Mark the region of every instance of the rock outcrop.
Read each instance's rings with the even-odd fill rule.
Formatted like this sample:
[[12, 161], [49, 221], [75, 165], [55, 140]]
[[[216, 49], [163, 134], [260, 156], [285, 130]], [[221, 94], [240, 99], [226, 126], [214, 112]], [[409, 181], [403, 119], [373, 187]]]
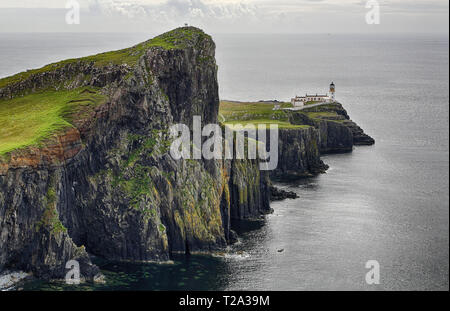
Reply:
[[[371, 145], [375, 144], [375, 140], [366, 134], [364, 132], [356, 123], [351, 120], [347, 112], [340, 103], [332, 103], [334, 104], [323, 105], [305, 109], [300, 112], [292, 112], [290, 116], [290, 120], [292, 124], [307, 124], [314, 127], [320, 131], [320, 149], [322, 153], [339, 153], [352, 151], [354, 145]], [[315, 114], [313, 116], [309, 115], [309, 113]]]
[[287, 199], [296, 199], [300, 197], [294, 192], [290, 191], [286, 191], [277, 187], [272, 185], [270, 188], [270, 200], [273, 201], [281, 201]]
[[271, 172], [271, 177], [276, 180], [284, 180], [295, 179], [314, 176], [324, 172], [329, 168], [320, 158], [320, 151], [319, 147], [320, 141], [319, 133], [314, 127], [305, 127], [307, 128], [279, 129], [279, 156], [277, 168]]
[[280, 129], [279, 140], [279, 163], [277, 169], [271, 172], [272, 179], [286, 180], [312, 176], [325, 172], [329, 167], [319, 158], [323, 154], [352, 152], [354, 145], [372, 145], [375, 143], [374, 139], [367, 135], [355, 122], [351, 121], [346, 111], [339, 102], [305, 109], [298, 111], [287, 111], [290, 124], [294, 125], [303, 126], [299, 128]]

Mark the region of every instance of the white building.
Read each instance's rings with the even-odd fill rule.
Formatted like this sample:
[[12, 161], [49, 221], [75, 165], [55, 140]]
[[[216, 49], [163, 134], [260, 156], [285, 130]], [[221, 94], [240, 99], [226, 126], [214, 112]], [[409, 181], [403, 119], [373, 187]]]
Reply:
[[331, 103], [335, 102], [335, 84], [332, 82], [330, 85], [330, 91], [329, 89], [330, 94], [322, 95], [317, 94], [313, 95], [309, 95], [307, 94], [304, 96], [295, 96], [297, 97], [291, 99], [291, 104], [295, 107], [300, 107], [304, 106], [307, 102], [320, 102], [318, 103], [324, 102]]

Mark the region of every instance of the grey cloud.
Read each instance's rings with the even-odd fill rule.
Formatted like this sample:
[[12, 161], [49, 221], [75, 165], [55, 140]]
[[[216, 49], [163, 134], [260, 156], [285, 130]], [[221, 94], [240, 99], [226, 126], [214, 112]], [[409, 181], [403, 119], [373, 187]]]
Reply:
[[243, 3], [206, 3], [201, 0], [169, 0], [165, 3], [153, 5], [149, 4], [141, 4], [131, 1], [126, 2], [115, 0], [91, 0], [89, 6], [90, 12], [97, 12], [112, 15], [116, 14], [132, 18], [145, 17], [151, 17], [157, 19], [201, 18], [217, 18], [221, 19], [226, 18], [237, 18], [245, 16], [255, 16], [256, 6]]
[[[386, 13], [418, 14], [417, 13], [423, 14], [442, 13], [447, 13], [448, 15], [449, 4], [447, 1], [437, 0], [379, 0], [380, 8]], [[354, 5], [365, 6], [367, 0], [361, 0], [355, 3]]]

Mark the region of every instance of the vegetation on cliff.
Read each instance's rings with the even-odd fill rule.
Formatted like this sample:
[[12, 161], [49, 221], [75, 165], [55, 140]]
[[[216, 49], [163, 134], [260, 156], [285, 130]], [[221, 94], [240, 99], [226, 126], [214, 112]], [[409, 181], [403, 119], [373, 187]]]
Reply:
[[17, 97], [10, 100], [0, 100], [0, 156], [13, 150], [33, 145], [37, 145], [54, 134], [65, 128], [73, 126], [72, 122], [74, 119], [92, 111], [92, 109], [106, 101], [106, 96], [100, 93], [98, 89], [91, 87], [80, 88], [80, 89], [55, 91], [51, 90], [32, 94], [22, 97]]
[[[244, 128], [246, 124], [251, 123], [255, 125], [264, 124], [268, 125], [272, 124], [276, 124], [283, 129], [291, 129], [308, 127], [308, 125], [293, 124], [289, 122], [289, 114], [284, 110], [273, 110], [275, 104], [264, 102], [243, 102], [221, 101], [219, 113], [219, 120], [225, 125], [243, 124]], [[279, 103], [282, 108], [291, 107], [291, 103]]]

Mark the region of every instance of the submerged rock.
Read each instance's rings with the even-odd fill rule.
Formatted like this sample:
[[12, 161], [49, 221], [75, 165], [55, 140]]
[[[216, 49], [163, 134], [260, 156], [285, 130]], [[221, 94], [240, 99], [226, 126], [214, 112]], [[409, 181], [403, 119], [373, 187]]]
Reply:
[[271, 193], [270, 200], [273, 201], [281, 201], [289, 198], [290, 199], [296, 199], [300, 197], [294, 192], [292, 191], [286, 191], [277, 187], [272, 185], [270, 188], [270, 195]]

